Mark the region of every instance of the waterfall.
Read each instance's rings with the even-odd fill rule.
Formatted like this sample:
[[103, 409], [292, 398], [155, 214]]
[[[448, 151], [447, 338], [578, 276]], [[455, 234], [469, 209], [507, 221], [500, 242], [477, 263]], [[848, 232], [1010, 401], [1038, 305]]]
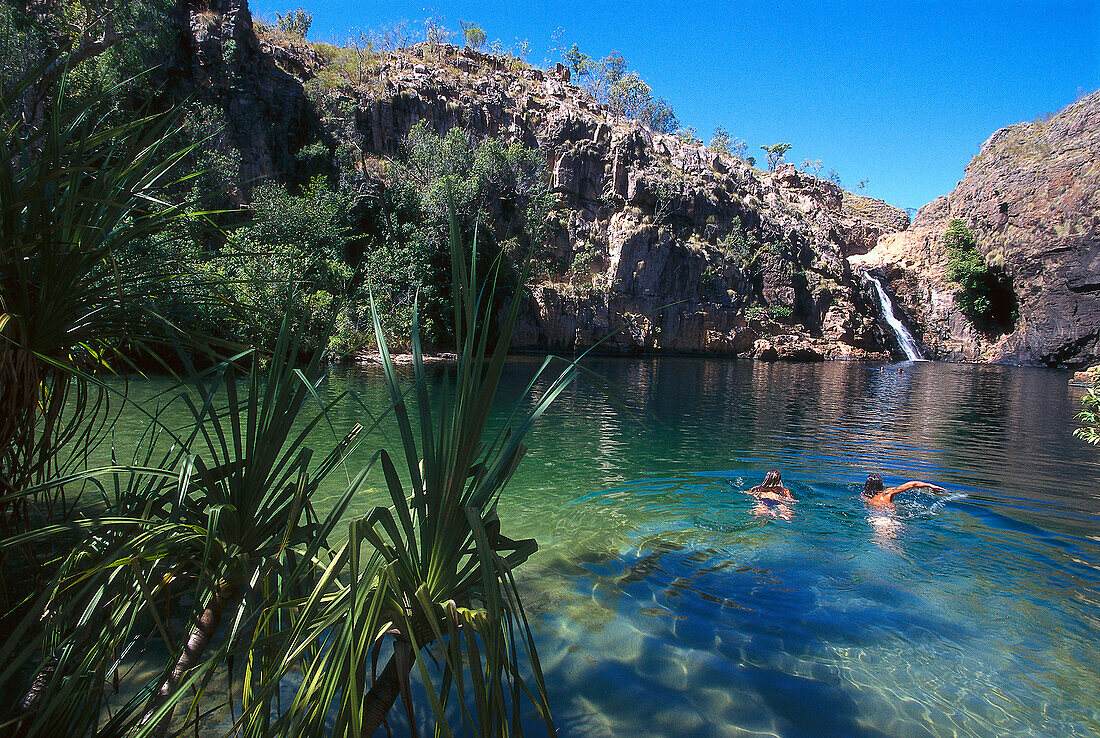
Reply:
[[910, 361], [921, 361], [925, 360], [915, 339], [903, 323], [897, 317], [894, 306], [878, 278], [865, 272], [863, 276], [873, 285], [879, 299], [883, 316], [896, 334], [901, 347]]

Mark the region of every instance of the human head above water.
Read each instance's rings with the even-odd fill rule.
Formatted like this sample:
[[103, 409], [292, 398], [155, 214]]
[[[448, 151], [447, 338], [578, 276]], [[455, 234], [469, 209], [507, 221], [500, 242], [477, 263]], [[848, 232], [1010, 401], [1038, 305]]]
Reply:
[[880, 476], [876, 474], [868, 475], [865, 485], [864, 492], [865, 495], [871, 496], [884, 490], [883, 482]]
[[769, 487], [775, 487], [782, 486], [782, 480], [780, 472], [776, 469], [768, 470], [762, 486]]

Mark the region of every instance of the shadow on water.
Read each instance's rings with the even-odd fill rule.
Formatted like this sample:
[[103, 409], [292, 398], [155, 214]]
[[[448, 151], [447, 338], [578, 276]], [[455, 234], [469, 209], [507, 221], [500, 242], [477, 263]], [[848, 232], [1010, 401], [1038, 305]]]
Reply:
[[[590, 566], [590, 576], [573, 579], [576, 588], [595, 591], [597, 603], [615, 612], [616, 628], [630, 628], [638, 640], [625, 659], [606, 651], [583, 669], [580, 680], [570, 673], [576, 665], [547, 666], [549, 683], [569, 685], [569, 695], [558, 695], [555, 703], [565, 711], [564, 733], [587, 734], [592, 713], [602, 713], [615, 734], [699, 735], [731, 726], [792, 736], [829, 735], [865, 736], [886, 735], [866, 722], [867, 710], [851, 694], [857, 690], [833, 661], [836, 652], [871, 648], [881, 643], [876, 624], [888, 616], [891, 629], [904, 630], [911, 642], [934, 641], [938, 633], [952, 629], [963, 646], [977, 636], [937, 617], [908, 611], [917, 599], [902, 590], [873, 582], [855, 583], [850, 590], [854, 603], [842, 608], [821, 599], [816, 593], [848, 575], [842, 568], [806, 568], [802, 561], [789, 557], [766, 558], [749, 565], [722, 558], [722, 551], [697, 552], [668, 546], [632, 558], [613, 558]], [[663, 709], [653, 714], [627, 709], [640, 698], [660, 700]], [[580, 714], [569, 716], [568, 703], [581, 706]]]
[[[792, 521], [754, 517], [749, 499], [715, 479], [709, 491], [654, 480], [582, 499], [576, 507], [628, 507], [643, 533], [618, 550], [546, 562], [527, 584], [540, 635], [540, 651], [564, 735], [716, 735], [739, 731], [787, 736], [1000, 735], [1059, 725], [1061, 735], [1086, 734], [1100, 728], [1097, 700], [1088, 698], [1088, 686], [1066, 689], [1053, 673], [1065, 668], [1084, 676], [1096, 632], [1087, 625], [1089, 609], [1063, 605], [1077, 592], [1100, 592], [1100, 574], [1080, 561], [1097, 553], [1091, 540], [1058, 535], [954, 496], [947, 501], [917, 494], [886, 513], [869, 510], [858, 499], [856, 486], [793, 482], [797, 513]], [[873, 522], [885, 515], [898, 526], [885, 541]], [[1012, 609], [1024, 616], [1016, 624], [1005, 618]], [[659, 500], [678, 495], [680, 507]]]

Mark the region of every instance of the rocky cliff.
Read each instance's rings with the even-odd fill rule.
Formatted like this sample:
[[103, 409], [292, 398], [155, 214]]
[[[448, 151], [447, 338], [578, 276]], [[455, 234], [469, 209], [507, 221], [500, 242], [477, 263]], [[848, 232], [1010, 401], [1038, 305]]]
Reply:
[[[851, 258], [854, 267], [880, 270], [917, 326], [919, 339], [936, 359], [1077, 366], [1095, 362], [1100, 353], [1100, 93], [1093, 93], [1048, 119], [1006, 127], [994, 133], [967, 167], [965, 177], [951, 193], [921, 208], [907, 232], [885, 235], [871, 252]], [[1009, 282], [1018, 315], [1014, 325], [998, 330], [979, 331], [959, 312], [954, 299], [957, 287], [945, 281], [942, 238], [951, 219], [961, 219], [975, 234], [978, 247], [988, 263], [1002, 267]]]
[[533, 286], [530, 307], [516, 332], [519, 348], [575, 351], [611, 335], [602, 348], [613, 351], [674, 351], [800, 359], [884, 357], [893, 337], [879, 323], [877, 305], [853, 274], [846, 256], [873, 251], [881, 236], [907, 227], [908, 216], [884, 203], [856, 196], [786, 164], [774, 172], [758, 171], [740, 158], [714, 153], [695, 139], [658, 134], [637, 121], [614, 115], [571, 81], [564, 66], [545, 72], [516, 60], [446, 45], [423, 45], [373, 58], [368, 74], [348, 75], [307, 44], [255, 37], [244, 0], [215, 0], [200, 7], [184, 3], [187, 32], [178, 73], [226, 112], [231, 146], [241, 152], [241, 178], [292, 177], [302, 147], [311, 139], [322, 143], [335, 161], [349, 145], [377, 162], [400, 155], [406, 134], [420, 120], [441, 132], [458, 125], [478, 136], [497, 135], [543, 151], [554, 190], [561, 195], [554, 254], [566, 268]]
[[179, 32], [177, 46], [161, 70], [171, 103], [199, 102], [204, 113], [219, 119], [207, 121], [211, 126], [223, 126], [208, 145], [233, 154], [239, 162], [237, 204], [245, 203], [250, 186], [273, 176], [294, 176], [298, 152], [320, 125], [300, 83], [315, 55], [303, 44], [288, 50], [260, 42], [255, 33], [247, 0], [179, 0], [173, 11]]
[[576, 351], [610, 335], [606, 350], [700, 352], [787, 358], [861, 358], [884, 355], [876, 309], [851, 273], [845, 255], [872, 249], [881, 234], [906, 227], [909, 219], [897, 209], [856, 196], [787, 165], [774, 172], [760, 172], [737, 157], [715, 154], [697, 141], [656, 133], [638, 122], [614, 115], [570, 81], [568, 70], [508, 69], [503, 59], [448, 45], [394, 56], [378, 70], [382, 86], [343, 92], [357, 111], [357, 126], [371, 152], [396, 156], [405, 135], [417, 121], [426, 120], [439, 131], [458, 124], [481, 135], [505, 135], [545, 152], [554, 190], [562, 197], [556, 255], [573, 268], [534, 287], [532, 305], [516, 333], [520, 348]]

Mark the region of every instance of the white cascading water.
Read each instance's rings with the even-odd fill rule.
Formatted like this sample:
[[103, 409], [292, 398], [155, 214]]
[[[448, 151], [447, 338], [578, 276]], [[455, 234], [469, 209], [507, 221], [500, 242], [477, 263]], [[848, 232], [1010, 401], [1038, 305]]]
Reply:
[[897, 318], [893, 304], [878, 279], [872, 275], [864, 273], [864, 277], [873, 285], [879, 299], [883, 316], [896, 334], [901, 347], [910, 361], [921, 361], [925, 360], [915, 339], [903, 323]]

